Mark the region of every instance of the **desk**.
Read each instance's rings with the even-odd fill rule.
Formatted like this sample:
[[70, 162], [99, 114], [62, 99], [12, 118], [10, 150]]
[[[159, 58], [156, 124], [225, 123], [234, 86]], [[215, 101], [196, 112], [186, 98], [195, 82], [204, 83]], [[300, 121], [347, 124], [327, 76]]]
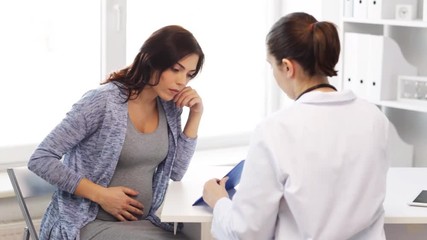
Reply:
[[427, 224], [427, 207], [415, 207], [406, 204], [415, 198], [422, 189], [427, 190], [427, 168], [390, 168], [387, 178], [387, 191], [384, 203], [385, 213], [385, 224]]
[[[231, 168], [231, 166], [225, 167], [211, 167], [207, 168], [203, 167], [201, 168], [189, 170], [188, 177], [179, 182], [171, 182], [165, 197], [164, 204], [160, 217], [163, 222], [192, 222], [201, 223], [201, 235], [200, 239], [204, 240], [213, 239], [210, 233], [212, 217], [212, 211], [209, 207], [203, 206], [192, 206], [192, 203], [202, 194], [203, 186], [206, 180], [216, 177], [221, 177], [227, 173]], [[427, 189], [427, 168], [390, 168], [387, 178], [387, 192], [384, 204], [385, 212], [385, 224], [427, 224], [427, 208], [421, 207], [412, 207], [407, 204], [410, 201], [423, 189]]]
[[201, 234], [200, 240], [205, 240], [212, 239], [210, 231], [212, 219], [212, 210], [207, 206], [192, 206], [193, 203], [202, 195], [204, 183], [208, 180], [214, 178], [221, 178], [231, 170], [233, 166], [191, 166], [184, 178], [178, 182], [170, 182], [164, 201], [162, 210], [160, 216], [161, 221], [166, 222], [201, 223], [200, 235]]

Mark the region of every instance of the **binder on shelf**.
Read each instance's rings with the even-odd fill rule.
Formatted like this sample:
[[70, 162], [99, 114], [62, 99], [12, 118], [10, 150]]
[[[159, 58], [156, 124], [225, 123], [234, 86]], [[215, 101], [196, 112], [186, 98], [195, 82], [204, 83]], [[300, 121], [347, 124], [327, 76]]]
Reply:
[[[373, 102], [378, 102], [384, 100], [396, 100], [397, 84], [397, 79], [399, 75], [417, 75], [417, 69], [409, 63], [405, 59], [398, 44], [391, 38], [380, 35], [374, 35], [355, 33], [345, 33], [344, 40], [344, 75], [343, 84], [344, 88], [350, 88], [360, 97]], [[356, 81], [348, 81], [348, 79], [356, 79]]]
[[363, 98], [367, 98], [368, 71], [367, 70], [369, 67], [370, 62], [366, 57], [369, 53], [370, 49], [368, 49], [369, 45], [369, 35], [365, 34], [351, 33], [345, 33], [344, 56], [344, 80], [343, 85], [344, 89], [350, 89], [359, 97]]
[[354, 0], [343, 0], [344, 2], [344, 17], [353, 17], [353, 12]]
[[370, 19], [395, 19], [397, 18], [396, 14], [398, 5], [403, 6], [403, 5], [410, 6], [415, 12], [416, 14], [417, 4], [417, 0], [364, 0], [367, 1], [367, 18]]
[[[386, 79], [383, 73], [383, 68], [387, 68], [389, 63], [384, 62], [384, 58], [385, 48], [389, 51], [394, 51], [385, 47], [384, 41], [387, 41], [384, 36], [366, 35], [370, 38], [369, 47], [368, 45], [369, 50], [375, 52], [370, 52], [367, 56], [372, 64], [368, 67], [367, 71], [369, 75], [368, 78], [369, 80], [367, 86], [367, 99], [371, 101], [376, 102], [381, 101], [379, 100], [393, 99], [392, 93], [394, 88], [393, 84], [395, 85], [389, 77], [388, 75]], [[400, 59], [395, 59], [396, 62], [400, 62]]]
[[368, 0], [354, 0], [353, 10], [353, 14], [354, 18], [365, 19], [367, 18], [368, 14]]
[[375, 101], [388, 100], [397, 100], [397, 80], [399, 75], [417, 75], [417, 68], [409, 63], [404, 57], [398, 44], [391, 38], [383, 36], [377, 36], [371, 35], [371, 40], [370, 42], [372, 51], [371, 52], [370, 59], [374, 62], [370, 65], [369, 74], [370, 83], [368, 85], [368, 92], [369, 100]]
[[353, 33], [345, 33], [344, 38], [344, 43], [343, 56], [344, 60], [343, 73], [343, 89], [351, 89], [357, 96], [356, 85], [355, 83], [357, 78], [357, 70], [355, 66], [358, 64], [358, 40], [357, 36]]
[[365, 60], [368, 53], [369, 41], [368, 35], [364, 34], [350, 33], [345, 33], [344, 56], [344, 63], [345, 61], [344, 70], [344, 88], [350, 89], [358, 96], [362, 98], [366, 98], [367, 85], [368, 72], [367, 70], [369, 62]]
[[371, 19], [393, 19], [395, 15], [395, 0], [369, 0], [368, 5], [368, 18]]
[[390, 0], [369, 0], [368, 3], [368, 18], [371, 19], [387, 19], [394, 18], [394, 1]]

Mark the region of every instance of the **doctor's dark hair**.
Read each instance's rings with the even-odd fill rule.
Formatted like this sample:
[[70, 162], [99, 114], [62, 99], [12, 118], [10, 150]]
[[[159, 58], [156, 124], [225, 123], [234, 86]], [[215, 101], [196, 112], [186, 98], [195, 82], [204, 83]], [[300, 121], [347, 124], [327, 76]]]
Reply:
[[337, 29], [333, 23], [323, 21], [319, 22], [312, 16], [306, 13], [300, 12], [296, 12], [287, 15], [278, 20], [273, 26], [267, 36], [267, 50], [276, 60], [280, 64], [284, 58], [297, 61], [303, 68], [306, 73], [310, 76], [320, 75], [323, 76], [336, 76], [337, 72], [334, 68], [339, 59], [340, 49], [340, 43]]
[[[192, 33], [180, 26], [176, 25], [170, 25], [159, 29], [153, 33], [144, 43], [140, 49], [132, 64], [127, 67], [116, 72], [111, 73], [107, 79], [102, 84], [113, 82], [119, 87], [126, 96], [126, 101], [130, 100], [132, 96], [136, 96], [140, 94], [146, 85], [153, 86], [158, 84], [162, 73], [166, 70], [172, 67], [181, 59], [191, 54], [195, 54], [199, 56], [198, 62], [196, 66], [195, 73], [190, 77], [193, 78], [200, 72], [204, 62], [204, 54], [200, 46]], [[152, 77], [158, 78], [154, 84], [149, 82]]]

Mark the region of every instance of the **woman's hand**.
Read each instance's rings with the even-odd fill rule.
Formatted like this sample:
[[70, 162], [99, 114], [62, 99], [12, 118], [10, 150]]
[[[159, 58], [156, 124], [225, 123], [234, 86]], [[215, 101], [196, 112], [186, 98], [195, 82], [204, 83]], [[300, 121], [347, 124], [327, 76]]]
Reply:
[[141, 214], [142, 216], [144, 207], [140, 202], [130, 197], [138, 195], [138, 192], [132, 189], [125, 187], [110, 187], [103, 190], [98, 197], [97, 202], [104, 210], [112, 215], [116, 218], [121, 221], [133, 221], [138, 220], [136, 216]]
[[196, 138], [197, 136], [199, 126], [203, 111], [203, 103], [201, 98], [195, 90], [187, 86], [175, 96], [173, 100], [177, 107], [182, 107], [186, 106], [190, 108], [189, 116], [186, 124], [183, 131], [186, 136], [190, 138]]
[[224, 197], [225, 197], [229, 198], [228, 194], [225, 188], [226, 181], [228, 180], [228, 177], [226, 177], [221, 180], [216, 179], [212, 179], [206, 182], [204, 186], [203, 195], [203, 200], [213, 209], [215, 205], [218, 200]]
[[187, 86], [176, 95], [173, 100], [176, 104], [176, 106], [181, 107], [181, 108], [185, 106], [190, 108], [190, 112], [197, 113], [202, 113], [203, 111], [203, 105], [201, 97], [198, 94], [195, 90], [188, 86]]

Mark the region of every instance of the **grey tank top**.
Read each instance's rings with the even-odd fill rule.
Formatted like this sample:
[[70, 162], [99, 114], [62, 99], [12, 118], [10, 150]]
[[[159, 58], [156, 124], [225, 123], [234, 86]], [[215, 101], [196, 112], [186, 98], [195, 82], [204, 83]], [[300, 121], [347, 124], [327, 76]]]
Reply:
[[[153, 175], [159, 163], [166, 159], [168, 148], [168, 138], [167, 123], [164, 110], [159, 102], [157, 103], [159, 114], [159, 120], [157, 129], [151, 133], [142, 133], [134, 127], [129, 117], [128, 118], [127, 130], [125, 139], [118, 163], [109, 186], [125, 186], [134, 189], [140, 193], [134, 198], [142, 203], [144, 207], [143, 216], [137, 216], [140, 220], [146, 217], [151, 207], [153, 191], [152, 185]], [[118, 221], [115, 217], [105, 211], [100, 207], [96, 219], [108, 221]]]

